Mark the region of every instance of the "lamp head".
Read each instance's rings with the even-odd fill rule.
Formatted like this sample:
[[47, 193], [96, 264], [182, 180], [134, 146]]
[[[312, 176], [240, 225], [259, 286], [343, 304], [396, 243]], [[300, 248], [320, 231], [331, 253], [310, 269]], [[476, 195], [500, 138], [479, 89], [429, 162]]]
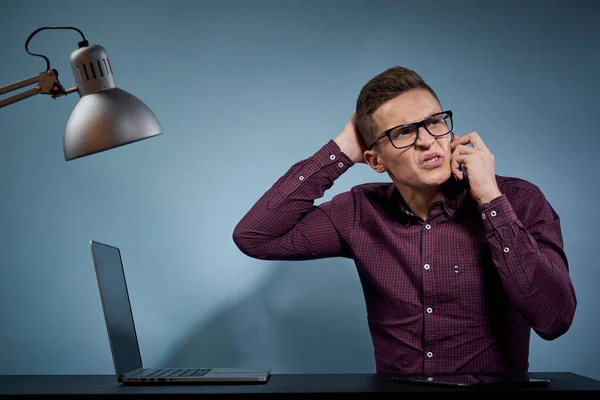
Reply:
[[118, 147], [161, 134], [162, 128], [154, 113], [141, 101], [136, 97], [117, 87], [110, 62], [106, 52], [102, 46], [94, 45], [89, 46], [86, 41], [81, 41], [80, 48], [71, 53], [70, 62], [80, 97], [69, 117], [64, 134], [64, 156], [67, 161]]

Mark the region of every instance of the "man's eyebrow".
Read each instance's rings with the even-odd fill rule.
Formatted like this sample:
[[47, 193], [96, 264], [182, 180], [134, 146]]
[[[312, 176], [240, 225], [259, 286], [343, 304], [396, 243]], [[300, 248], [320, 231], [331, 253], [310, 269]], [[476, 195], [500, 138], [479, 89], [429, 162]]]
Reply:
[[433, 115], [441, 113], [443, 111], [437, 111], [428, 115], [417, 121], [411, 122], [407, 122], [396, 125], [391, 128], [407, 125], [411, 125], [422, 121], [433, 116]]

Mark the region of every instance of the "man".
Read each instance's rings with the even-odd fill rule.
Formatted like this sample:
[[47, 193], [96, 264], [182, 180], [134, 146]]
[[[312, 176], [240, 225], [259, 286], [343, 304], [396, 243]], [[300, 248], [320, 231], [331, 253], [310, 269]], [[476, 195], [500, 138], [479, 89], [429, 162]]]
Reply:
[[[568, 270], [568, 262], [564, 252], [559, 218], [538, 187], [524, 180], [496, 175], [493, 155], [475, 131], [459, 137], [453, 133], [453, 112], [443, 109], [434, 91], [412, 70], [396, 66], [372, 78], [360, 91], [355, 112], [341, 133], [310, 157], [295, 164], [261, 197], [235, 228], [232, 239], [245, 255], [263, 260], [304, 260], [331, 257], [353, 258], [362, 284], [374, 348], [377, 372], [421, 373], [428, 374], [458, 372], [527, 372], [528, 366], [530, 331], [534, 330], [541, 338], [552, 340], [564, 334], [571, 326], [576, 306], [576, 298]], [[392, 182], [361, 184], [317, 206], [314, 202], [350, 167], [363, 161], [375, 171], [388, 174]]]

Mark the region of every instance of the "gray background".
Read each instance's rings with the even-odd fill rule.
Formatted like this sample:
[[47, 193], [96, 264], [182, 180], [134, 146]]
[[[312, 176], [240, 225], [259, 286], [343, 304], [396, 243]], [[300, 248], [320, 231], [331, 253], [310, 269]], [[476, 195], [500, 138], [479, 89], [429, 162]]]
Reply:
[[[104, 1], [100, 2], [4, 0], [0, 16], [0, 87], [42, 72], [44, 61], [24, 53], [25, 40], [37, 27], [66, 25], [80, 27], [91, 43], [106, 47], [119, 86], [143, 100], [158, 116], [166, 134], [137, 144], [70, 162], [63, 160], [62, 133], [77, 94], [56, 100], [41, 95], [0, 109], [0, 373], [114, 373], [89, 246], [91, 238], [121, 247], [143, 356], [147, 365], [269, 366], [277, 373], [374, 371], [373, 350], [367, 328], [362, 294], [354, 266], [347, 260], [331, 259], [312, 262], [261, 262], [241, 255], [230, 238], [235, 224], [267, 188], [295, 162], [312, 154], [340, 131], [352, 113], [359, 90], [374, 75], [395, 64], [416, 69], [437, 91], [445, 107], [455, 111], [455, 131], [460, 135], [476, 129], [496, 157], [497, 173], [525, 178], [540, 186], [561, 217], [565, 243], [579, 303], [572, 329], [551, 343], [532, 336], [531, 370], [572, 371], [600, 379], [597, 310], [600, 276], [596, 261], [598, 229], [598, 118], [600, 6], [592, 1], [216, 1]], [[66, 88], [75, 85], [68, 61], [80, 38], [75, 31], [44, 31], [31, 40], [30, 50], [48, 55]], [[387, 179], [360, 164], [341, 177], [323, 199], [365, 181]]]

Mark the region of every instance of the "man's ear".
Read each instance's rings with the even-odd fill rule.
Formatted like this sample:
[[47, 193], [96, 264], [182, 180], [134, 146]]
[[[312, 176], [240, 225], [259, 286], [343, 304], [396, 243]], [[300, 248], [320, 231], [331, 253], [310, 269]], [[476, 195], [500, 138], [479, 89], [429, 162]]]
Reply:
[[379, 155], [376, 151], [372, 150], [366, 150], [364, 153], [364, 159], [367, 164], [374, 170], [379, 173], [383, 173], [387, 170], [385, 166], [381, 161]]

